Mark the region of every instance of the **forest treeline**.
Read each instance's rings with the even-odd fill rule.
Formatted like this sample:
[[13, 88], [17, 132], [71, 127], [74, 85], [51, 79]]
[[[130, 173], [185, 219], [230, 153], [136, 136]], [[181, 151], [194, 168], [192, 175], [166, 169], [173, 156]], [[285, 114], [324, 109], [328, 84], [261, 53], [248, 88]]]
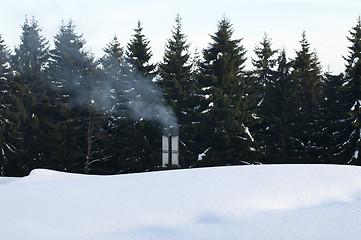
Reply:
[[49, 41], [41, 35], [41, 30], [35, 18], [25, 18], [19, 44], [11, 51], [0, 34], [0, 176], [25, 176], [34, 168], [44, 168], [62, 171], [98, 174], [114, 174], [157, 170], [161, 164], [161, 136], [172, 109], [179, 125], [180, 145], [180, 163], [183, 168], [193, 167], [250, 164], [296, 163], [318, 164], [346, 164], [361, 165], [361, 118], [361, 17], [357, 19], [356, 25], [349, 31], [348, 55], [344, 56], [345, 72], [339, 75], [323, 72], [316, 52], [311, 50], [305, 31], [300, 36], [300, 45], [293, 60], [288, 58], [284, 49], [274, 49], [271, 38], [267, 34], [255, 45], [252, 71], [245, 71], [246, 52], [241, 39], [234, 39], [232, 23], [225, 17], [220, 20], [208, 46], [201, 51], [191, 54], [187, 37], [182, 31], [181, 17], [177, 15], [171, 35], [166, 44], [162, 61], [156, 64], [151, 62], [152, 53], [148, 39], [142, 32], [143, 28], [139, 20], [129, 43], [123, 47], [116, 36], [104, 47], [104, 55], [98, 59], [85, 49], [86, 40], [77, 32], [73, 21], [63, 22], [54, 38], [54, 47], [50, 48]]

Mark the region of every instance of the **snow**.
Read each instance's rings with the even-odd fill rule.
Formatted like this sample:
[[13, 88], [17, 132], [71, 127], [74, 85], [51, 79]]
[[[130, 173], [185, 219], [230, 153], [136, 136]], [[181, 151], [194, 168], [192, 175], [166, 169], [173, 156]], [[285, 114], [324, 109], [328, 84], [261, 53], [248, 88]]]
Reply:
[[241, 125], [245, 128], [244, 129], [245, 133], [249, 136], [252, 142], [254, 142], [254, 139], [248, 127], [244, 126], [244, 124]]
[[209, 113], [211, 110], [211, 109], [207, 109], [201, 112], [203, 114]]
[[361, 100], [356, 100], [353, 106], [352, 106], [350, 110], [353, 111], [357, 108], [355, 107], [359, 107], [360, 109], [361, 105]]
[[357, 149], [354, 153], [353, 158], [354, 159], [358, 159], [359, 152]]
[[347, 86], [350, 82], [351, 81], [346, 81], [342, 84], [342, 88], [343, 87]]
[[16, 151], [10, 147], [6, 142], [5, 145], [12, 153], [16, 153]]
[[256, 113], [252, 113], [252, 117], [257, 120], [261, 117], [258, 117]]
[[200, 161], [204, 158], [202, 157], [205, 157], [207, 152], [212, 148], [210, 147], [208, 148], [202, 153], [198, 155], [198, 161]]
[[350, 166], [320, 165], [250, 165], [242, 166], [178, 170], [111, 176], [97, 176], [63, 173], [40, 169], [32, 171], [28, 177], [20, 178], [0, 178], [0, 226], [1, 240], [81, 240], [176, 239], [254, 239], [258, 240], [269, 239], [298, 240], [309, 239], [318, 240], [361, 239], [361, 230], [359, 226], [361, 219], [361, 168]]
[[358, 56], [357, 58], [356, 56], [353, 60], [352, 65], [351, 67], [355, 67], [355, 66], [359, 60]]
[[130, 92], [134, 90], [134, 88], [129, 89], [124, 91], [126, 93]]
[[211, 86], [207, 86], [209, 87], [204, 87], [200, 90], [204, 91], [208, 90], [212, 88]]
[[209, 99], [212, 95], [211, 94], [208, 94], [204, 95], [205, 99]]

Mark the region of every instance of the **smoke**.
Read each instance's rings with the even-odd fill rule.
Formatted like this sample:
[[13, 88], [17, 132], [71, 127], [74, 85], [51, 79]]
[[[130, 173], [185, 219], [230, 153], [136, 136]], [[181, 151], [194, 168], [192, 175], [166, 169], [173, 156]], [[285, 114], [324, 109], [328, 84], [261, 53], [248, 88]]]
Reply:
[[162, 89], [158, 85], [156, 81], [150, 77], [142, 75], [129, 66], [123, 67], [121, 71], [117, 71], [114, 69], [109, 69], [102, 74], [98, 86], [92, 89], [92, 93], [94, 104], [99, 111], [121, 117], [128, 117], [136, 121], [144, 120], [158, 124], [161, 128], [164, 134], [178, 135], [178, 127], [177, 118], [172, 110], [166, 103]]
[[[88, 52], [83, 49], [85, 42], [81, 35], [77, 35], [74, 31], [75, 27], [71, 21], [61, 26], [58, 33], [54, 38], [55, 48], [49, 52], [44, 39], [39, 36], [39, 29], [35, 20], [30, 21], [31, 26], [27, 26], [29, 20], [26, 20], [23, 29], [22, 41], [26, 41], [21, 45], [24, 49], [24, 53], [30, 52], [30, 55], [38, 56], [39, 48], [42, 48], [41, 58], [46, 58], [48, 62], [45, 67], [48, 72], [49, 81], [53, 84], [54, 89], [59, 90], [62, 99], [68, 107], [74, 110], [89, 107], [89, 104], [97, 108], [98, 111], [120, 117], [129, 117], [136, 121], [143, 120], [150, 121], [159, 124], [165, 134], [174, 134], [178, 133], [178, 126], [177, 119], [173, 111], [167, 106], [162, 89], [157, 84], [151, 77], [146, 77], [142, 74], [136, 71], [134, 66], [118, 52], [112, 52], [112, 49], [105, 50], [106, 54], [99, 62], [98, 69], [94, 64], [94, 58]], [[118, 43], [115, 37], [112, 44], [107, 46], [116, 48]], [[25, 34], [30, 35], [24, 39]], [[17, 52], [20, 52], [20, 46]]]
[[73, 61], [55, 61], [50, 64], [51, 71], [56, 72], [55, 76], [50, 79], [63, 93], [63, 97], [66, 101], [68, 107], [73, 109], [80, 108], [87, 108], [91, 103], [99, 112], [116, 117], [128, 117], [135, 121], [143, 120], [155, 123], [161, 127], [164, 134], [178, 134], [178, 125], [176, 115], [167, 104], [164, 98], [164, 93], [153, 78], [138, 72], [128, 58], [127, 60], [121, 57], [114, 57], [109, 54], [99, 60], [97, 67], [91, 66], [92, 59], [88, 58], [85, 52], [76, 54], [70, 51]]
[[149, 81], [145, 81], [141, 87], [137, 86], [139, 88], [131, 88], [134, 94], [128, 95], [126, 105], [129, 111], [130, 117], [134, 119], [145, 119], [143, 120], [159, 123], [162, 129], [165, 134], [176, 134], [178, 131], [178, 126], [177, 119], [173, 111], [169, 107], [165, 105], [164, 99], [159, 94], [161, 90], [155, 83], [150, 83]]

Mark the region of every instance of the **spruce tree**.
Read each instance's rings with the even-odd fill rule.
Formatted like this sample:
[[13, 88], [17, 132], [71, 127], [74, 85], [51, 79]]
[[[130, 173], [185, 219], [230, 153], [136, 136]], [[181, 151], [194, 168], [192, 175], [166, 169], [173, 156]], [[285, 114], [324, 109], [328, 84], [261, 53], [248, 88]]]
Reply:
[[233, 31], [231, 23], [228, 19], [224, 18], [218, 24], [218, 30], [214, 35], [210, 35], [213, 41], [208, 48], [203, 51], [203, 56], [204, 60], [201, 65], [201, 73], [199, 78], [199, 82], [202, 90], [199, 94], [201, 103], [199, 107], [199, 111], [201, 115], [200, 127], [201, 131], [197, 140], [203, 143], [199, 153], [206, 152], [206, 156], [197, 164], [204, 165], [239, 164], [243, 161], [254, 161], [255, 142], [248, 124], [253, 121], [251, 102], [243, 99], [250, 99], [255, 96], [247, 88], [252, 82], [252, 78], [246, 77], [243, 71], [246, 51], [241, 44], [241, 39], [232, 40]]
[[140, 74], [145, 75], [149, 75], [155, 71], [156, 65], [150, 63], [150, 60], [152, 56], [152, 54], [150, 46], [149, 47], [150, 42], [142, 33], [143, 29], [141, 25], [141, 22], [138, 20], [137, 26], [138, 27], [134, 29], [135, 32], [133, 36], [133, 39], [131, 39], [130, 43], [127, 44], [127, 49], [126, 54], [129, 62], [130, 61], [134, 66], [134, 68], [138, 70]]
[[344, 76], [343, 74], [338, 75], [334, 75], [330, 73], [325, 73], [325, 82], [323, 92], [323, 98], [320, 106], [320, 120], [319, 124], [322, 129], [321, 147], [322, 151], [321, 151], [323, 163], [344, 164], [350, 160], [350, 151], [344, 151], [343, 147], [344, 143], [348, 141], [350, 125], [349, 117], [347, 113], [348, 107], [344, 100], [345, 94], [343, 86]]
[[[153, 166], [160, 165], [159, 159], [161, 159], [154, 154], [155, 146], [162, 144], [158, 141], [161, 137], [160, 128], [155, 126], [151, 122], [147, 122], [134, 111], [132, 111], [140, 106], [143, 106], [142, 102], [151, 100], [154, 103], [160, 103], [163, 97], [158, 95], [152, 86], [152, 90], [147, 87], [153, 85], [152, 79], [156, 73], [156, 65], [150, 63], [150, 61], [152, 54], [150, 46], [150, 42], [143, 33], [143, 28], [141, 22], [138, 21], [133, 37], [127, 45], [126, 58], [130, 68], [129, 77], [134, 90], [127, 93], [131, 94], [130, 98], [135, 100], [129, 104], [128, 109], [131, 110], [131, 117], [134, 127], [128, 131], [133, 134], [138, 143], [143, 145], [145, 149], [140, 149], [139, 154], [135, 154], [131, 148], [127, 152], [129, 161], [126, 165], [128, 169], [127, 171], [136, 171], [149, 169]], [[153, 109], [143, 109], [152, 115], [154, 115]], [[146, 96], [154, 96], [154, 99], [145, 100]], [[159, 123], [159, 116], [152, 120]], [[137, 95], [137, 98], [135, 99], [133, 95]], [[153, 91], [152, 93], [147, 91]], [[154, 163], [158, 161], [158, 164]]]
[[24, 133], [24, 144], [23, 148], [24, 154], [23, 158], [27, 160], [25, 164], [28, 171], [38, 167], [54, 168], [54, 158], [58, 155], [56, 150], [61, 142], [56, 142], [57, 128], [57, 120], [55, 116], [57, 111], [58, 106], [55, 92], [47, 78], [45, 72], [48, 66], [49, 50], [49, 45], [45, 38], [41, 36], [41, 31], [36, 20], [33, 17], [31, 20], [26, 19], [22, 27], [23, 32], [20, 38], [20, 44], [15, 50], [12, 63], [14, 67], [17, 79], [26, 85], [29, 90], [26, 101], [24, 98], [24, 107], [28, 115], [23, 125]]
[[301, 42], [300, 40], [301, 49], [295, 52], [297, 53], [292, 65], [292, 78], [298, 86], [297, 89], [297, 95], [295, 100], [297, 112], [293, 118], [294, 123], [291, 135], [298, 143], [299, 159], [294, 161], [301, 163], [316, 163], [321, 161], [321, 157], [319, 151], [320, 143], [318, 142], [321, 134], [318, 123], [319, 119], [319, 108], [320, 100], [322, 97], [322, 83], [323, 81], [321, 73], [321, 68], [316, 53], [310, 51], [310, 45], [306, 38], [305, 32], [303, 32]]
[[[34, 98], [29, 89], [25, 86], [20, 78], [16, 77], [15, 78], [6, 80], [7, 89], [0, 93], [1, 97], [2, 105], [0, 112], [1, 113], [0, 122], [2, 132], [0, 137], [1, 157], [1, 174], [7, 176], [27, 176], [32, 169], [31, 164], [26, 157], [28, 154], [29, 148], [27, 138], [29, 131], [28, 124], [26, 124], [29, 120], [29, 114], [25, 106], [29, 102], [34, 102]], [[0, 84], [3, 85], [3, 81]]]
[[101, 80], [97, 82], [97, 86], [96, 89], [101, 89], [101, 91], [95, 94], [97, 95], [94, 97], [100, 99], [95, 101], [95, 104], [100, 103], [99, 109], [106, 113], [110, 113], [115, 112], [123, 117], [127, 115], [126, 110], [125, 102], [126, 86], [129, 85], [129, 77], [130, 69], [125, 59], [123, 46], [122, 48], [117, 37], [115, 36], [109, 44], [103, 49], [104, 53], [103, 57], [99, 59], [99, 63], [101, 66]]
[[[254, 50], [257, 58], [255, 59], [252, 58], [252, 63], [254, 67], [253, 74], [254, 79], [255, 83], [254, 87], [257, 92], [257, 115], [253, 115], [260, 120], [258, 122], [254, 128], [254, 132], [256, 133], [256, 138], [260, 138], [257, 135], [262, 135], [264, 130], [268, 127], [268, 123], [264, 119], [268, 117], [264, 113], [264, 109], [262, 109], [262, 105], [264, 104], [266, 88], [270, 88], [273, 84], [275, 80], [275, 71], [274, 69], [276, 62], [274, 55], [277, 51], [272, 49], [272, 43], [270, 39], [265, 32], [262, 40], [259, 44], [259, 46], [256, 46]], [[263, 148], [266, 146], [261, 146], [259, 147]], [[259, 139], [264, 139], [264, 136]]]
[[274, 68], [276, 64], [277, 60], [277, 59], [274, 58], [274, 54], [277, 53], [277, 50], [273, 50], [272, 47], [272, 42], [270, 38], [268, 37], [266, 33], [265, 33], [263, 38], [261, 42], [259, 44], [261, 45], [255, 47], [254, 51], [257, 57], [257, 59], [252, 59], [252, 61], [254, 68], [254, 72], [257, 79], [257, 82], [259, 86], [259, 96], [261, 102], [263, 98], [266, 85], [271, 81], [274, 73]]
[[349, 51], [349, 55], [344, 58], [346, 62], [345, 77], [343, 85], [344, 87], [344, 92], [342, 101], [344, 109], [347, 111], [348, 117], [344, 120], [348, 122], [348, 126], [343, 131], [343, 135], [347, 136], [347, 140], [342, 144], [341, 149], [349, 155], [345, 158], [345, 162], [352, 164], [361, 165], [361, 137], [360, 133], [361, 125], [361, 62], [361, 17], [359, 16], [355, 27], [349, 32], [350, 36], [347, 38], [351, 45], [348, 47]]
[[127, 128], [133, 124], [127, 117], [128, 115], [126, 95], [129, 90], [130, 80], [128, 76], [130, 69], [124, 55], [124, 50], [116, 36], [107, 44], [105, 48], [103, 48], [104, 54], [102, 58], [100, 58], [99, 63], [101, 67], [100, 81], [96, 84], [99, 91], [99, 96], [96, 97], [95, 104], [100, 104], [98, 107], [105, 115], [108, 124], [104, 127], [104, 134], [101, 140], [104, 144], [103, 152], [103, 161], [98, 161], [91, 165], [91, 168], [98, 172], [112, 174], [121, 172], [125, 172], [122, 163], [126, 158], [124, 154], [124, 148], [129, 145], [129, 140], [133, 137], [128, 135]]
[[188, 50], [189, 46], [186, 41], [186, 37], [181, 31], [181, 19], [178, 13], [176, 20], [176, 25], [172, 33], [172, 38], [168, 40], [166, 45], [164, 54], [163, 61], [160, 65], [161, 84], [163, 89], [165, 90], [165, 94], [168, 104], [170, 104], [179, 117], [180, 110], [181, 100], [188, 95], [187, 89], [182, 89], [187, 86], [187, 84], [190, 80], [190, 66], [189, 61], [190, 55]]
[[264, 100], [263, 101], [259, 108], [259, 113], [261, 121], [259, 131], [257, 135], [259, 139], [263, 153], [264, 153], [261, 160], [264, 163], [293, 163], [293, 158], [297, 158], [298, 153], [295, 151], [295, 143], [290, 134], [290, 127], [294, 124], [290, 121], [295, 112], [294, 100], [297, 87], [291, 77], [291, 64], [287, 59], [285, 50], [283, 49], [280, 53], [277, 62], [277, 70], [272, 74], [272, 78], [266, 83]]
[[31, 19], [26, 18], [22, 28], [21, 42], [19, 46], [15, 48], [15, 54], [13, 57], [13, 63], [17, 74], [21, 75], [25, 83], [37, 94], [41, 91], [45, 91], [48, 87], [46, 80], [44, 78], [44, 70], [48, 64], [49, 52], [49, 43], [45, 38], [41, 36], [41, 28], [39, 28], [38, 23], [34, 17]]
[[[116, 37], [104, 49], [104, 55], [100, 60], [101, 70], [102, 74], [97, 89], [102, 89], [101, 92], [103, 105], [107, 106], [105, 113], [107, 118], [107, 126], [104, 126], [104, 134], [102, 141], [105, 144], [103, 150], [104, 154], [103, 161], [97, 161], [94, 165], [97, 171], [102, 171], [106, 173], [120, 173], [145, 171], [154, 168], [159, 165], [160, 155], [157, 156], [160, 150], [156, 147], [160, 139], [160, 129], [152, 125], [152, 123], [144, 121], [144, 119], [132, 116], [132, 108], [135, 108], [134, 101], [141, 101], [146, 91], [151, 91], [144, 85], [153, 84], [149, 76], [145, 76], [134, 70], [134, 66], [125, 59], [123, 49]], [[97, 104], [97, 99], [94, 103]]]
[[89, 133], [91, 133], [90, 138], [92, 138], [95, 131], [91, 131], [94, 126], [98, 126], [98, 116], [93, 105], [94, 99], [92, 90], [97, 74], [93, 58], [91, 54], [84, 49], [85, 41], [82, 36], [75, 32], [75, 26], [71, 20], [66, 23], [63, 22], [59, 30], [54, 39], [55, 48], [50, 51], [51, 59], [49, 70], [49, 77], [51, 82], [56, 85], [59, 93], [59, 99], [67, 109], [63, 108], [61, 114], [60, 118], [67, 119], [59, 124], [60, 128], [69, 130], [63, 131], [60, 137], [63, 142], [64, 150], [63, 154], [68, 156], [57, 163], [57, 167], [68, 171], [77, 172], [86, 172], [89, 170], [84, 168], [91, 159], [89, 159], [89, 148], [92, 144], [89, 140]]
[[25, 92], [21, 85], [16, 84], [15, 80], [12, 75], [12, 69], [10, 65], [10, 51], [5, 44], [0, 34], [0, 103], [1, 101], [0, 108], [0, 176], [12, 176], [22, 174], [22, 164], [19, 160], [21, 159], [22, 140], [22, 134], [20, 131], [20, 125], [24, 122], [25, 116], [22, 102], [19, 95]]
[[193, 135], [195, 131], [192, 121], [194, 121], [194, 103], [192, 102], [194, 97], [195, 78], [192, 77], [189, 47], [191, 46], [187, 42], [186, 35], [182, 33], [182, 25], [180, 16], [178, 14], [175, 20], [176, 24], [172, 31], [172, 38], [168, 39], [165, 48], [163, 62], [158, 66], [160, 67], [161, 85], [164, 91], [167, 102], [175, 112], [177, 116], [179, 124], [179, 133], [183, 143], [180, 147], [181, 153], [181, 164], [188, 166], [193, 162], [195, 157], [191, 148]]
[[54, 39], [55, 48], [51, 50], [50, 74], [50, 78], [55, 85], [57, 85], [61, 95], [62, 100], [69, 108], [76, 108], [87, 107], [91, 101], [91, 94], [92, 77], [95, 73], [95, 67], [94, 60], [91, 54], [84, 49], [85, 41], [82, 35], [77, 34], [75, 31], [75, 26], [70, 19], [67, 24], [63, 22], [57, 34]]

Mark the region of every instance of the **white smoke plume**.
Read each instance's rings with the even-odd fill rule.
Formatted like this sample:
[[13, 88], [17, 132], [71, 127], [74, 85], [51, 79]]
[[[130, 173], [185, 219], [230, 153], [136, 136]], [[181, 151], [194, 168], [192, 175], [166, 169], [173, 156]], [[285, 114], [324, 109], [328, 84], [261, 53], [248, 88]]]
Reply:
[[101, 111], [113, 114], [117, 116], [125, 117], [129, 117], [134, 120], [138, 120], [142, 119], [148, 121], [159, 124], [164, 134], [178, 135], [178, 126], [177, 119], [173, 111], [166, 103], [162, 89], [158, 85], [151, 77], [143, 76], [133, 70], [119, 74], [109, 73], [109, 71], [102, 76], [99, 87], [93, 88], [93, 93], [95, 105]]

